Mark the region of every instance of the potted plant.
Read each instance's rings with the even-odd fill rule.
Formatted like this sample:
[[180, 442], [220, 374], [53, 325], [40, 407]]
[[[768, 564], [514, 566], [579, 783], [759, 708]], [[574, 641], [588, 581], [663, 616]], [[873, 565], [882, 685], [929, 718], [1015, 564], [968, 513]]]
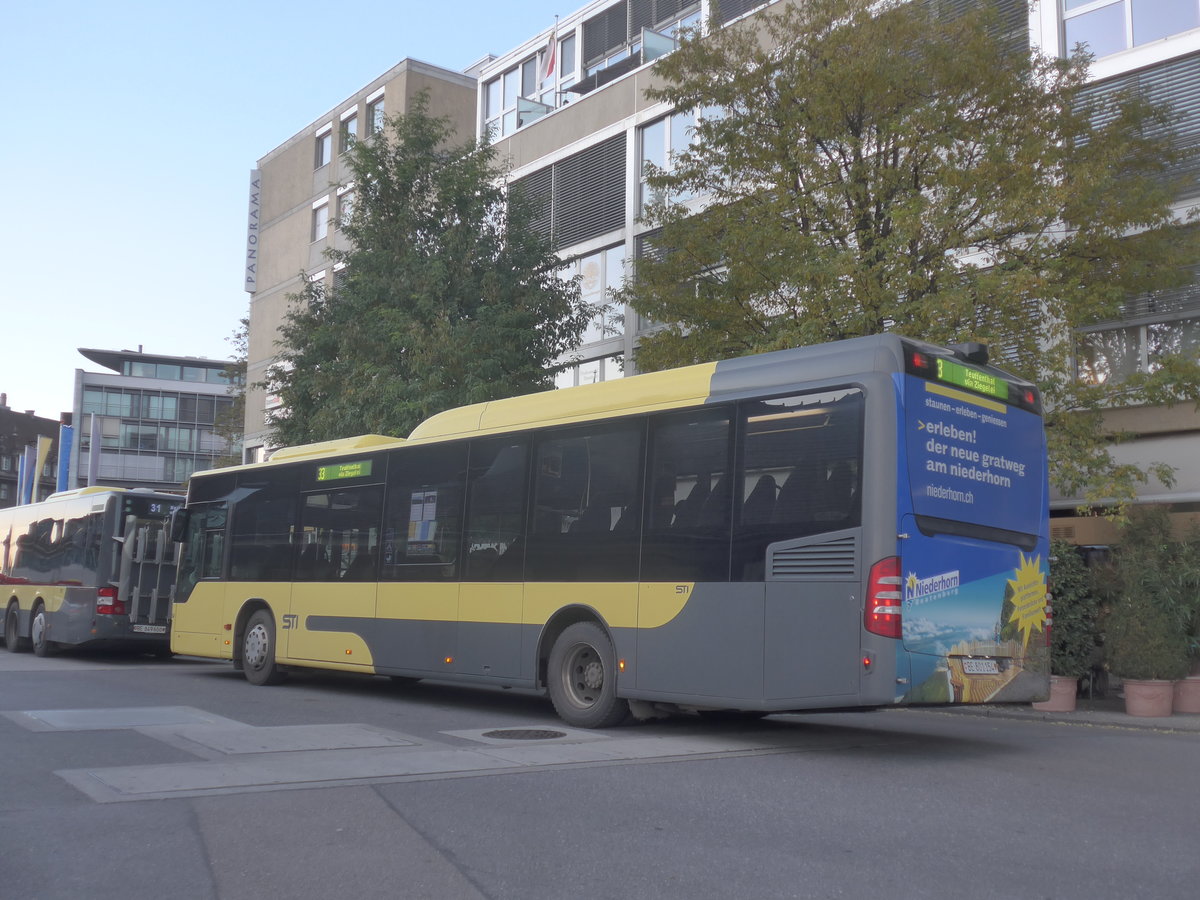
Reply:
[[1055, 541], [1051, 543], [1050, 570], [1052, 621], [1050, 632], [1050, 657], [1051, 679], [1049, 700], [1032, 705], [1037, 710], [1061, 712], [1075, 710], [1079, 677], [1091, 670], [1098, 646], [1097, 620], [1100, 604], [1094, 593], [1091, 573], [1077, 547], [1065, 541]]
[[1188, 630], [1193, 614], [1194, 594], [1200, 579], [1200, 560], [1194, 544], [1175, 539], [1167, 512], [1159, 507], [1140, 511], [1123, 527], [1121, 544], [1114, 551], [1109, 585], [1113, 598], [1105, 629], [1105, 643], [1110, 669], [1123, 679], [1127, 714], [1143, 716], [1170, 716], [1173, 702], [1173, 680], [1183, 678], [1188, 672]]

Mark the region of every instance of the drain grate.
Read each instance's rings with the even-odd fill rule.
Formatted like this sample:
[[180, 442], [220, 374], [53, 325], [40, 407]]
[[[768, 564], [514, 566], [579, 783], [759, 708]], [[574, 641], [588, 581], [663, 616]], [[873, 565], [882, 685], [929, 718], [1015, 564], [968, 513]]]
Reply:
[[506, 729], [484, 732], [482, 736], [486, 738], [495, 739], [524, 740], [540, 740], [561, 738], [566, 736], [565, 732], [543, 729]]

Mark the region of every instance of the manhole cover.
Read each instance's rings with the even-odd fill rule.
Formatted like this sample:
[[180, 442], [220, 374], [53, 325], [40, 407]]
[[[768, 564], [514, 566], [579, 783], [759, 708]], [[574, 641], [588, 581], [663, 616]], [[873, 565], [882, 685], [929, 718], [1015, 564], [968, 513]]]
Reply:
[[483, 737], [494, 739], [525, 740], [537, 740], [561, 738], [567, 736], [564, 732], [552, 730], [538, 729], [507, 729], [503, 730], [494, 730], [483, 733]]

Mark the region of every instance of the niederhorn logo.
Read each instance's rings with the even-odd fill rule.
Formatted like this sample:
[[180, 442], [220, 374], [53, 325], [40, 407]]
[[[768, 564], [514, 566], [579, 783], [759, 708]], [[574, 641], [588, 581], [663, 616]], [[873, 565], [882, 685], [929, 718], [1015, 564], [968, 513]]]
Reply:
[[915, 573], [910, 572], [905, 581], [904, 599], [906, 603], [917, 602], [935, 595], [956, 590], [960, 584], [960, 570], [954, 570], [919, 579]]

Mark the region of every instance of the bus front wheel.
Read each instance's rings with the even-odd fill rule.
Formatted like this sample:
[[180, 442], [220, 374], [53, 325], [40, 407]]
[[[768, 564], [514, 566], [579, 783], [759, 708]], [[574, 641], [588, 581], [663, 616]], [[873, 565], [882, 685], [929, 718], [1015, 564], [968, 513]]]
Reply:
[[284, 672], [276, 662], [275, 643], [275, 627], [273, 617], [267, 609], [259, 609], [253, 613], [247, 623], [242, 644], [242, 658], [244, 675], [249, 682], [256, 685], [268, 685], [277, 684], [283, 680]]
[[44, 605], [39, 604], [34, 610], [31, 625], [31, 641], [34, 654], [39, 657], [50, 657], [57, 651], [57, 644], [47, 638], [48, 623]]
[[4, 622], [5, 626], [4, 633], [6, 647], [11, 652], [23, 652], [30, 649], [30, 643], [28, 638], [24, 638], [19, 635], [19, 611], [18, 607], [14, 601], [7, 609]]
[[629, 715], [628, 702], [617, 697], [615, 650], [607, 634], [599, 625], [592, 622], [579, 622], [566, 628], [554, 643], [548, 661], [548, 691], [556, 712], [569, 725], [585, 728], [615, 727]]

